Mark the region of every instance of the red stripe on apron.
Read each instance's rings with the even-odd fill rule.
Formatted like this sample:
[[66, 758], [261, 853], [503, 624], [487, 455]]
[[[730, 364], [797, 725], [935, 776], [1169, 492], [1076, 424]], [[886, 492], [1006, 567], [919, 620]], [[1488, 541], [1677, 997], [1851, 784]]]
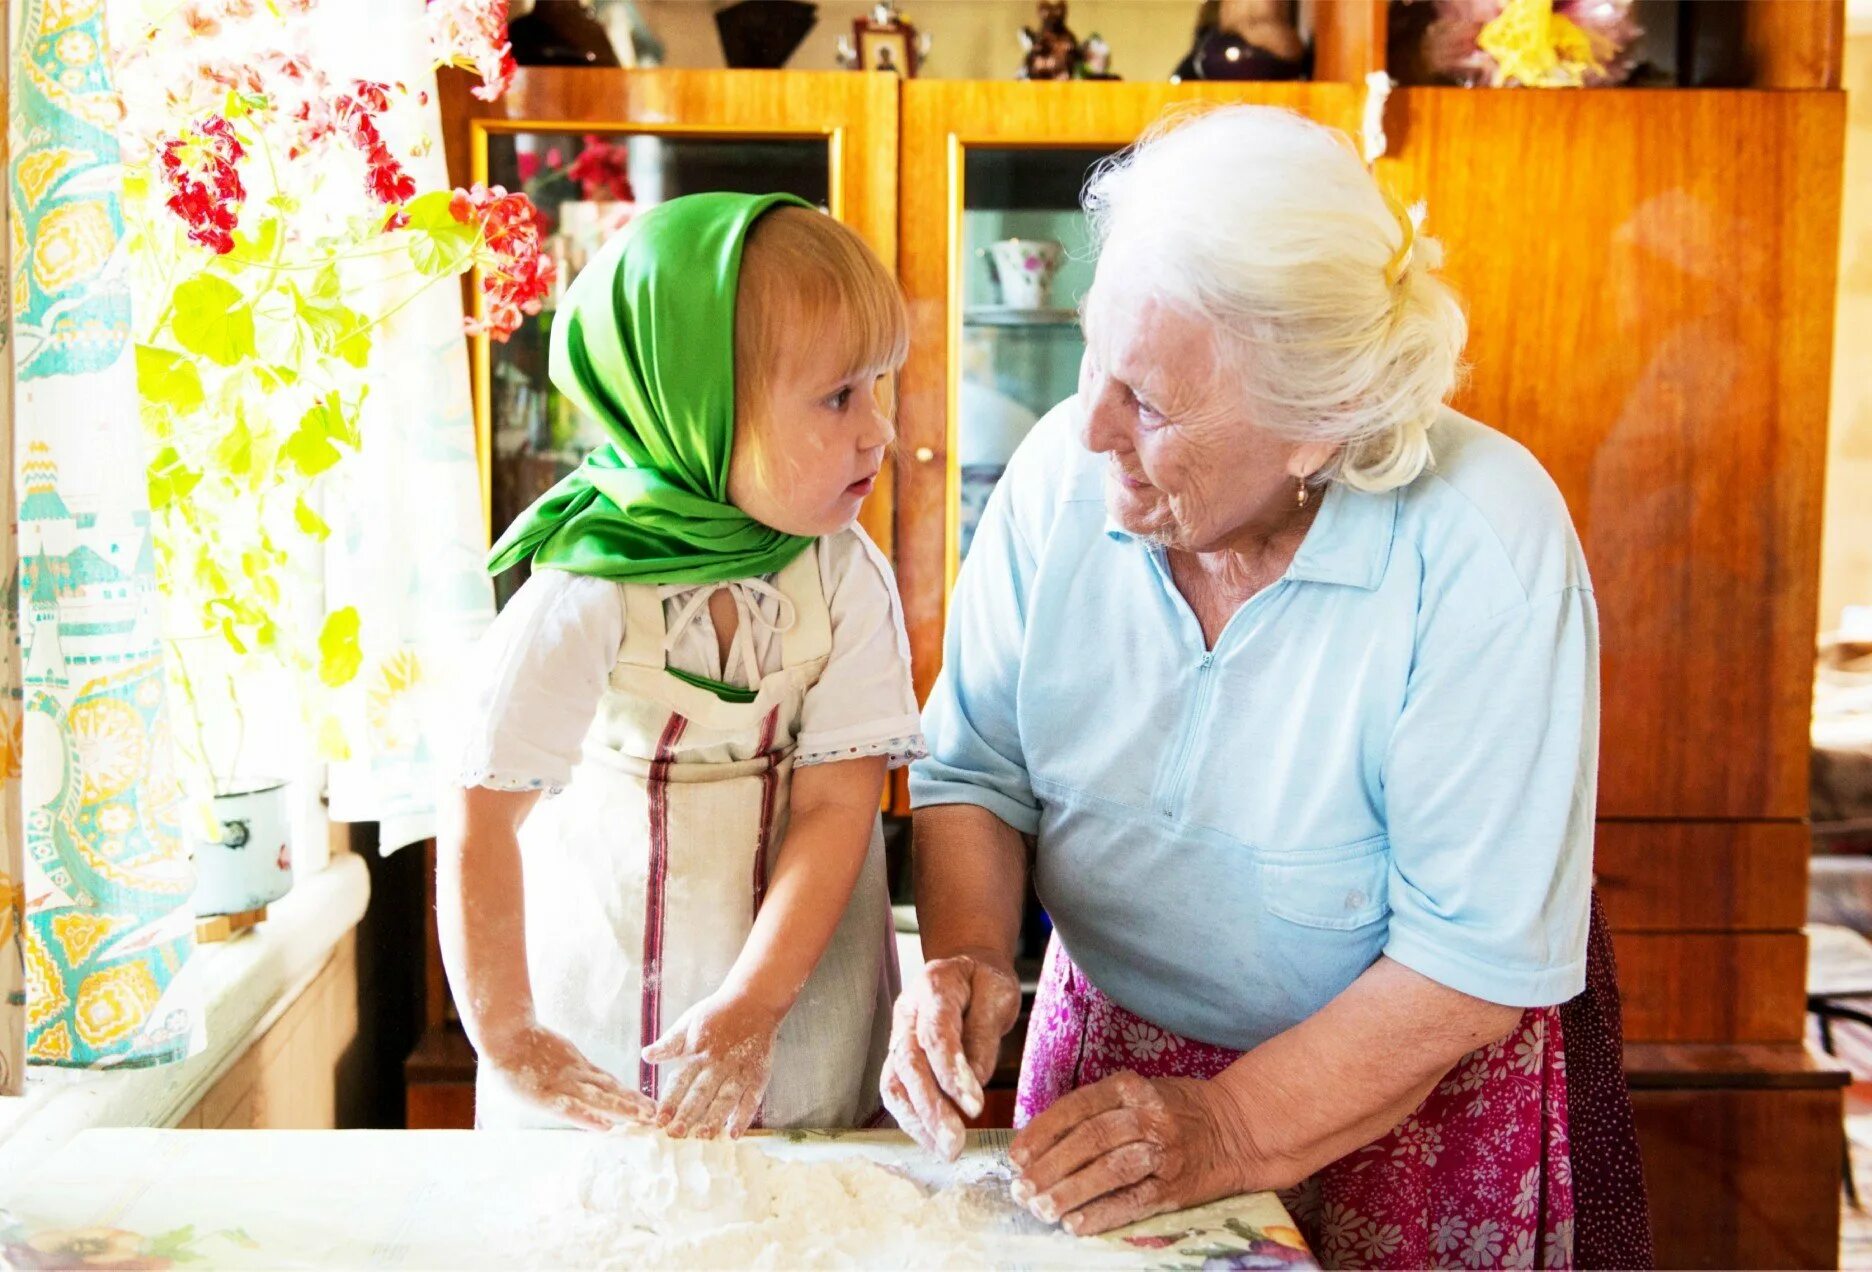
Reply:
[[759, 754], [767, 760], [767, 766], [762, 776], [762, 804], [753, 865], [752, 892], [752, 913], [757, 916], [763, 902], [768, 883], [768, 852], [771, 820], [776, 797], [778, 757], [772, 749], [776, 733], [779, 708], [775, 707], [764, 720], [759, 742]]
[[[768, 850], [770, 839], [770, 827], [776, 797], [779, 757], [773, 750], [779, 711], [777, 705], [764, 720], [759, 741], [759, 754], [767, 760], [767, 766], [762, 775], [763, 789], [761, 810], [752, 875], [752, 913], [757, 916], [763, 903], [768, 884]], [[750, 1130], [764, 1127], [764, 1100], [750, 1122]]]
[[[660, 985], [662, 969], [664, 894], [668, 871], [668, 773], [674, 758], [674, 748], [687, 723], [682, 715], [672, 713], [663, 731], [648, 775], [647, 794], [650, 837], [650, 859], [647, 873], [640, 1032], [640, 1048], [650, 1047], [660, 1035]], [[651, 1100], [657, 1099], [658, 1073], [656, 1066], [640, 1058], [640, 1091]]]

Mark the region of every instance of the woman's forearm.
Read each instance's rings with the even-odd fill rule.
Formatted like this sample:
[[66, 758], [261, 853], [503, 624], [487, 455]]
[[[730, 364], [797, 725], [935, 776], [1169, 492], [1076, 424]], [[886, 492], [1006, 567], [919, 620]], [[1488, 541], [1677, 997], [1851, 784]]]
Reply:
[[1438, 983], [1390, 959], [1382, 957], [1318, 1013], [1242, 1056], [1215, 1080], [1229, 1094], [1245, 1192], [1290, 1186], [1322, 1167], [1381, 1137], [1408, 1116], [1462, 1057], [1505, 1036], [1521, 1017], [1523, 1009], [1483, 1001]]
[[459, 792], [443, 811], [445, 822], [437, 843], [437, 927], [441, 954], [465, 1032], [478, 1051], [486, 1052], [490, 1036], [531, 1023], [533, 1008], [525, 941], [523, 874], [517, 836], [519, 824], [537, 801], [538, 792], [506, 792], [470, 787]]
[[922, 950], [926, 961], [965, 955], [1011, 970], [1019, 938], [1027, 881], [1027, 847], [1020, 833], [983, 808], [968, 803], [927, 807], [916, 811], [913, 824], [914, 885]]
[[748, 998], [782, 1018], [788, 1012], [827, 949], [848, 906], [871, 843], [888, 762], [880, 757], [810, 766], [795, 773], [788, 827], [778, 846], [765, 898], [741, 951], [722, 986], [725, 992]]

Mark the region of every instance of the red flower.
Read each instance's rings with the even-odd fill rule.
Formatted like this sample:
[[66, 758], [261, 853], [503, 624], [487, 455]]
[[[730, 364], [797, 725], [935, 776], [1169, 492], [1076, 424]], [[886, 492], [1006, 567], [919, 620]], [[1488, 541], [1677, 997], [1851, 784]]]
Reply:
[[555, 279], [553, 259], [541, 253], [540, 219], [536, 208], [524, 194], [510, 194], [499, 186], [490, 188], [477, 185], [471, 190], [456, 189], [450, 205], [451, 214], [460, 222], [478, 224], [483, 247], [482, 296], [485, 319], [466, 322], [468, 334], [487, 334], [502, 342], [520, 325], [524, 315], [538, 313]]
[[[389, 149], [376, 125], [375, 116], [389, 109], [389, 86], [367, 81], [355, 81], [350, 93], [339, 97], [332, 103], [331, 114], [335, 124], [364, 156], [367, 168], [366, 188], [377, 201], [384, 204], [401, 204], [415, 197], [416, 183]], [[318, 110], [308, 111], [308, 121], [315, 129], [322, 126]]]
[[191, 36], [200, 38], [213, 37], [221, 32], [221, 24], [217, 16], [194, 4], [184, 6], [181, 17]]
[[540, 165], [539, 157], [536, 153], [529, 151], [522, 151], [516, 157], [519, 177], [524, 182], [529, 182], [537, 175]]
[[484, 82], [472, 91], [476, 97], [489, 101], [497, 99], [509, 86], [517, 69], [507, 37], [508, 0], [429, 0], [427, 15], [432, 53], [437, 64], [459, 66], [474, 70]]
[[580, 184], [584, 199], [634, 201], [634, 195], [627, 171], [628, 153], [625, 144], [608, 142], [595, 134], [584, 137], [584, 148], [567, 170], [567, 175]]
[[233, 250], [232, 235], [245, 194], [237, 165], [246, 153], [227, 118], [216, 115], [203, 122], [193, 133], [165, 140], [160, 147], [160, 164], [165, 181], [172, 193], [165, 204], [188, 225], [188, 238], [222, 255]]

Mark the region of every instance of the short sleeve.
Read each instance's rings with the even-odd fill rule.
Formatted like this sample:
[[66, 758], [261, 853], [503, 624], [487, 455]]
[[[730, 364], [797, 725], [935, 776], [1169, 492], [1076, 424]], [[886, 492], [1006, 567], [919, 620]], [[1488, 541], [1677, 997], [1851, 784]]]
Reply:
[[944, 648], [944, 665], [924, 711], [924, 725], [930, 745], [930, 757], [913, 766], [910, 788], [913, 807], [968, 803], [982, 807], [1024, 835], [1038, 832], [1039, 806], [1031, 787], [1018, 724], [1017, 698], [1026, 624], [1026, 598], [1035, 563], [1011, 514], [1011, 493], [1024, 470], [1016, 462], [990, 496], [951, 598]]
[[911, 675], [908, 643], [892, 570], [863, 530], [857, 527], [821, 541], [821, 576], [830, 612], [831, 652], [825, 668], [803, 700], [795, 767], [881, 755], [887, 756], [893, 769], [926, 753]]
[[621, 647], [624, 631], [623, 592], [614, 581], [550, 569], [537, 569], [485, 632], [473, 658], [471, 679], [464, 692], [458, 784], [504, 790], [562, 791], [569, 780]]
[[1598, 729], [1598, 640], [1595, 602], [1589, 587], [1569, 586], [1523, 602], [1451, 638], [1423, 641], [1384, 767], [1385, 808], [1391, 855], [1387, 956], [1442, 984], [1487, 1001], [1522, 1007], [1553, 1005], [1575, 996], [1584, 986], [1596, 788]]

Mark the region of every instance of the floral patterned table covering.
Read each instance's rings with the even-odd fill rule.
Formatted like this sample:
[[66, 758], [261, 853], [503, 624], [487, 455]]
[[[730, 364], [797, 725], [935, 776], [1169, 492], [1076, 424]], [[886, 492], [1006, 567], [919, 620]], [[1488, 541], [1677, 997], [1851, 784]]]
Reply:
[[[528, 1190], [564, 1171], [584, 1150], [581, 1135], [560, 1132], [92, 1130], [77, 1136], [32, 1179], [0, 1181], [0, 1266], [26, 1268], [98, 1267], [455, 1268], [509, 1267], [525, 1260], [527, 1233], [511, 1217], [525, 1213]], [[1087, 1244], [1087, 1265], [1148, 1268], [1316, 1268], [1279, 1199], [1264, 1192], [1154, 1220]], [[759, 1137], [763, 1150], [794, 1159], [860, 1154], [937, 1187], [948, 1168], [926, 1158], [895, 1132], [806, 1132]], [[1002, 1165], [1011, 1136], [1004, 1131], [971, 1134], [963, 1163]], [[986, 1226], [1012, 1233], [1034, 1222], [1011, 1204]]]

